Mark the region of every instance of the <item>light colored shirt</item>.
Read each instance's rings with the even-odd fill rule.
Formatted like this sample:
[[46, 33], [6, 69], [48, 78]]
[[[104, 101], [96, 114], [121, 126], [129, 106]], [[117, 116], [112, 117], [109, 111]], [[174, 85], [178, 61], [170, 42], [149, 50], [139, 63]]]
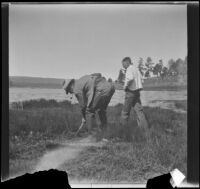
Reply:
[[144, 87], [142, 86], [143, 80], [141, 74], [138, 68], [136, 67], [138, 66], [132, 65], [131, 65], [127, 68], [125, 76], [125, 80], [124, 89], [127, 88], [132, 91], [139, 90], [137, 89], [141, 89]]

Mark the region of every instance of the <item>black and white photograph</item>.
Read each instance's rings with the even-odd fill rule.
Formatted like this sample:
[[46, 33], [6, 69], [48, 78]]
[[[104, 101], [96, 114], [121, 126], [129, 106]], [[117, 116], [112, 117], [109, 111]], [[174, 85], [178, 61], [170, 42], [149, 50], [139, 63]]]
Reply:
[[187, 178], [187, 80], [188, 56], [187, 39], [187, 4], [181, 4], [89, 4], [74, 3], [58, 4], [11, 4], [9, 6], [9, 177], [13, 178], [28, 173], [45, 170], [56, 169], [68, 172], [69, 184], [145, 184], [148, 179], [165, 174], [177, 168]]

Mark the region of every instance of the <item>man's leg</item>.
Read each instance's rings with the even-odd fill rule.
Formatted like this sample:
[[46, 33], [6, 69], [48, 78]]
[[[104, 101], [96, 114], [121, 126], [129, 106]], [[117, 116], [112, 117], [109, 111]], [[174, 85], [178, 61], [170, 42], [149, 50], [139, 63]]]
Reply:
[[141, 104], [140, 97], [137, 102], [135, 104], [134, 109], [136, 113], [137, 117], [137, 120], [138, 128], [139, 126], [144, 134], [145, 138], [145, 140], [147, 140], [148, 142], [149, 138], [148, 123], [146, 117], [144, 113], [143, 108]]
[[125, 99], [121, 114], [121, 123], [124, 127], [125, 126], [128, 124], [128, 120], [130, 113], [134, 98], [133, 94], [129, 92], [126, 92], [125, 97]]
[[108, 105], [109, 104], [112, 97], [115, 91], [114, 85], [113, 87], [112, 85], [109, 91], [108, 91], [106, 95], [102, 96], [102, 97], [99, 104], [99, 109], [98, 114], [101, 124], [100, 126], [103, 134], [104, 139], [105, 138], [107, 138], [106, 132], [107, 128], [107, 116], [106, 112]]
[[148, 123], [145, 115], [143, 109], [140, 98], [140, 95], [138, 95], [137, 99], [133, 104], [133, 106], [137, 116], [137, 123], [140, 128], [144, 128], [144, 129], [148, 128]]
[[91, 111], [87, 111], [86, 115], [87, 125], [88, 133], [92, 134], [90, 133], [92, 133], [92, 129], [93, 129], [96, 123], [95, 118], [95, 113]]
[[104, 109], [99, 109], [98, 113], [97, 111], [99, 118], [100, 122], [100, 126], [101, 130], [105, 130], [107, 127], [107, 121], [106, 110]]
[[125, 97], [125, 99], [121, 114], [121, 118], [122, 132], [122, 138], [126, 140], [130, 137], [130, 135], [128, 127], [128, 121], [130, 113], [134, 99], [134, 94], [131, 92], [126, 92]]
[[103, 138], [107, 139], [108, 137], [108, 129], [107, 131], [108, 126], [107, 123], [107, 119], [106, 110], [102, 109], [98, 111], [98, 115], [101, 123], [100, 124], [101, 134], [101, 138]]
[[[97, 126], [95, 118], [95, 113], [97, 112], [99, 116], [99, 114], [99, 112], [103, 103], [103, 101], [101, 93], [99, 91], [95, 91], [95, 95], [92, 103], [90, 108], [88, 108], [88, 112], [90, 112], [90, 114], [88, 114], [88, 119], [87, 117], [88, 122], [88, 126], [91, 131], [93, 127], [94, 129], [94, 126]], [[100, 116], [103, 118], [98, 117], [100, 118], [100, 122], [102, 118], [103, 119], [105, 120], [105, 118], [103, 116], [105, 115]], [[99, 125], [98, 127], [98, 132], [99, 130]], [[100, 114], [104, 114], [102, 113], [100, 113]], [[101, 125], [100, 126], [101, 128]]]

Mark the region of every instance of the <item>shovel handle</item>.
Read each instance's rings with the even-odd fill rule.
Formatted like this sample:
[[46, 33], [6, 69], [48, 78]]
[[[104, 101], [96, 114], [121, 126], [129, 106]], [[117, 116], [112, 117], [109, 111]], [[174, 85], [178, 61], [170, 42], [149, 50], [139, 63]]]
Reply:
[[82, 122], [79, 128], [75, 134], [75, 137], [84, 125], [85, 123]]

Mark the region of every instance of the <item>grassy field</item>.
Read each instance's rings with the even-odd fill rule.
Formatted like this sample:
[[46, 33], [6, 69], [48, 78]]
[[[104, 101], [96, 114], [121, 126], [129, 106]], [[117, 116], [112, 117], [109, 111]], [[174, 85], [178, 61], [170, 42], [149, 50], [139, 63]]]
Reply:
[[[109, 125], [107, 134], [111, 141], [103, 147], [90, 147], [79, 155], [79, 157], [69, 162], [62, 165], [59, 169], [66, 170], [69, 175], [70, 179], [94, 179], [101, 182], [140, 182], [145, 180], [154, 175], [158, 175], [169, 171], [173, 168], [177, 168], [185, 174], [187, 173], [186, 167], [187, 163], [187, 116], [168, 110], [157, 108], [143, 107], [149, 121], [148, 138], [145, 138], [143, 130], [137, 127], [134, 112], [131, 113], [129, 124], [126, 128], [121, 128], [119, 121], [122, 105], [120, 104], [113, 107], [108, 107], [108, 117]], [[48, 149], [57, 147], [62, 140], [68, 139], [72, 138], [73, 132], [77, 130], [81, 120], [80, 110], [78, 105], [72, 105], [66, 101], [59, 103], [53, 100], [42, 100], [38, 101], [37, 100], [24, 102], [24, 110], [10, 110], [9, 114], [10, 118], [9, 128], [10, 130], [10, 175], [20, 174], [31, 171], [37, 161]], [[180, 107], [186, 107], [186, 101], [181, 101], [176, 105]], [[121, 132], [126, 130], [126, 139], [121, 138]], [[81, 135], [87, 135], [84, 128]]]
[[10, 175], [21, 174], [31, 171], [34, 166], [39, 158], [48, 150], [50, 145], [58, 143], [66, 138], [70, 138], [73, 131], [76, 131], [81, 121], [78, 105], [72, 105], [66, 101], [59, 103], [53, 100], [46, 100], [42, 99], [37, 101], [37, 100], [26, 101], [22, 104], [24, 104], [23, 110], [11, 109], [9, 111], [9, 132], [10, 138], [9, 143], [10, 151], [9, 153], [10, 157]]
[[[141, 182], [146, 180], [154, 176], [167, 173], [174, 168], [177, 168], [185, 174], [187, 174], [186, 168], [187, 162], [187, 136], [186, 115], [178, 114], [168, 110], [164, 110], [157, 108], [147, 108], [146, 106], [145, 111], [150, 123], [149, 134], [149, 139], [145, 141], [144, 133], [140, 129], [136, 127], [134, 120], [131, 120], [128, 129], [127, 127], [128, 134], [134, 136], [128, 141], [124, 141], [108, 143], [106, 146], [97, 148], [93, 147], [88, 148], [88, 150], [80, 154], [79, 158], [70, 161], [60, 167], [68, 172], [70, 179], [80, 180], [83, 179], [95, 180], [102, 183], [109, 182], [117, 183], [122, 182], [126, 183]], [[121, 133], [120, 129], [114, 123], [110, 125], [110, 137], [120, 137]], [[115, 111], [116, 117], [118, 117], [118, 113]], [[130, 139], [130, 136], [126, 138]]]

